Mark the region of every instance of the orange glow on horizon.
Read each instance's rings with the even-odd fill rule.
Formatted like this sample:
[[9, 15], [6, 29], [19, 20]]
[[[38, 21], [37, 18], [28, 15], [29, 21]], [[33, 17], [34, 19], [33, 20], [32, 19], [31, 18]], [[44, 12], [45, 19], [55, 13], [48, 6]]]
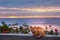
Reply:
[[60, 18], [60, 16], [0, 16], [0, 18]]

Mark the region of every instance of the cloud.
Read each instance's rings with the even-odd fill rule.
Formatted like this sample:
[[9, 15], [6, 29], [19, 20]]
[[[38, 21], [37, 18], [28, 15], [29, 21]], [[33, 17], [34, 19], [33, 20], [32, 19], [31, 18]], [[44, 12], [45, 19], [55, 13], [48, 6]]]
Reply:
[[16, 11], [14, 10], [19, 11], [24, 11], [35, 12], [60, 12], [60, 8], [55, 7], [51, 7], [43, 8], [8, 8], [0, 7], [0, 10], [11, 10]]
[[14, 14], [16, 12], [3, 12], [5, 11], [1, 12], [0, 13], [5, 14], [13, 13]]
[[50, 18], [54, 17], [55, 19], [55, 16], [59, 18], [60, 16], [60, 7], [38, 7], [34, 8], [36, 7], [32, 8], [24, 8], [12, 7], [0, 7], [0, 15], [2, 19], [3, 17], [6, 18], [25, 18], [29, 17], [30, 18], [32, 17], [36, 18], [34, 17], [39, 18], [44, 18], [42, 17], [47, 18], [48, 18], [52, 17]]

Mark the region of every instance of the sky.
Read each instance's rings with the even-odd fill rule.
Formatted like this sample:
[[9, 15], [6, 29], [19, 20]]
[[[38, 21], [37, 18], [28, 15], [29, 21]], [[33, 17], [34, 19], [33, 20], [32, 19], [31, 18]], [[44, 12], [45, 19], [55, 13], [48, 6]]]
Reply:
[[[26, 23], [31, 24], [36, 24], [34, 25], [39, 24], [40, 26], [40, 23], [44, 25], [45, 24], [51, 24], [52, 25], [53, 24], [58, 26], [59, 25], [58, 29], [59, 28], [60, 30], [60, 0], [0, 0], [0, 23], [0, 25], [2, 21], [4, 21], [9, 24], [9, 23], [13, 24], [18, 22], [20, 24]], [[2, 18], [40, 18], [38, 19], [1, 19]], [[39, 19], [41, 18], [54, 18], [52, 19]], [[53, 19], [56, 18], [58, 19]], [[55, 26], [54, 25], [54, 27], [55, 27]]]
[[60, 18], [60, 0], [0, 0], [0, 18]]

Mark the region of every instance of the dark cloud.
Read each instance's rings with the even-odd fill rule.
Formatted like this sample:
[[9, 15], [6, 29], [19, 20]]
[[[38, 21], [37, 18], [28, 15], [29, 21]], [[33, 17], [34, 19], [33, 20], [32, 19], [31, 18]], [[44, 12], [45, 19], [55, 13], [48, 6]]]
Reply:
[[4, 10], [5, 11], [0, 11], [0, 16], [60, 16], [60, 12], [36, 12], [24, 11], [13, 11], [15, 10], [11, 11], [13, 10], [8, 11]]
[[36, 7], [43, 6], [60, 6], [60, 0], [0, 0], [0, 6], [6, 6], [11, 7], [9, 6], [14, 7], [35, 7], [38, 6]]

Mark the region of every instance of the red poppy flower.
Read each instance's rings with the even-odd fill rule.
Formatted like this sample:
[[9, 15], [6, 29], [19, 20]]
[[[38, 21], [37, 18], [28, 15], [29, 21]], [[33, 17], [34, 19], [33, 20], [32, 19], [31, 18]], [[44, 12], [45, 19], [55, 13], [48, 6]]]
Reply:
[[9, 30], [3, 30], [2, 33], [9, 33]]
[[58, 32], [58, 29], [55, 29], [55, 32]]

